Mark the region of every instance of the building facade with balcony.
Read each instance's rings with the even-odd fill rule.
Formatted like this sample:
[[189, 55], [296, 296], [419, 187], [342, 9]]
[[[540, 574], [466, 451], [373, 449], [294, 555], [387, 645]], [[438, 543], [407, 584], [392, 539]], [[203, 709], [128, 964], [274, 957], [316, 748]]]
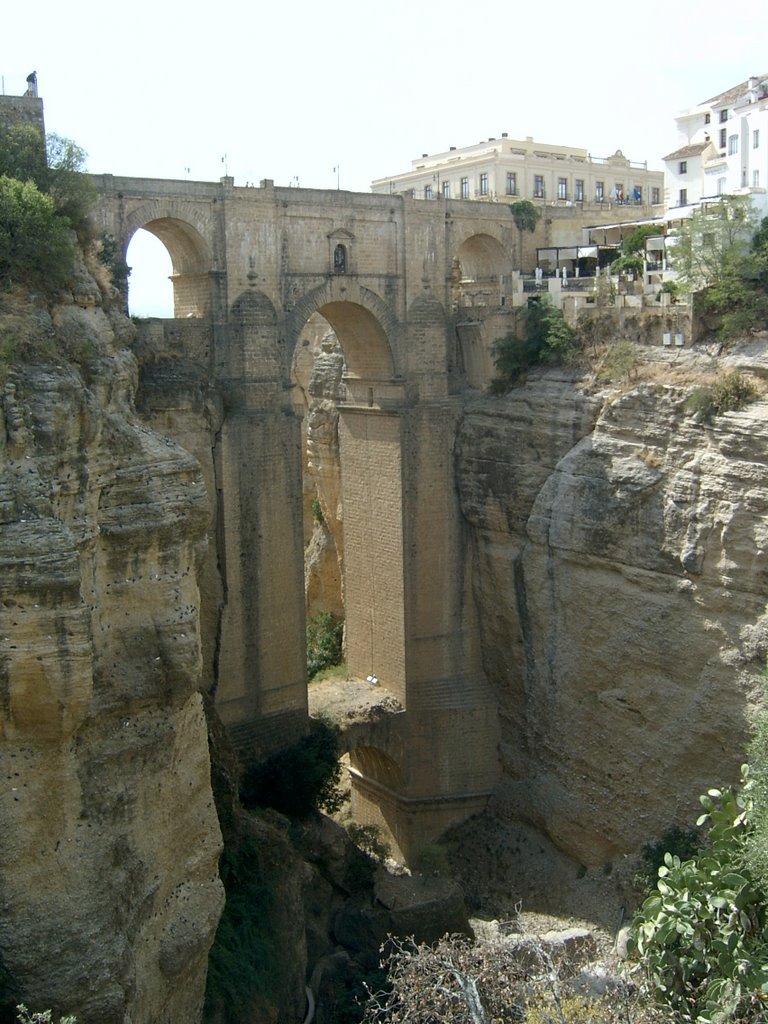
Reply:
[[504, 133], [499, 137], [461, 148], [451, 147], [448, 151], [415, 159], [409, 172], [373, 180], [371, 187], [374, 193], [385, 194], [397, 193], [428, 200], [437, 198], [511, 202], [520, 197], [545, 205], [654, 206], [663, 203], [664, 172], [650, 170], [646, 162], [631, 162], [619, 149], [609, 158], [594, 158], [584, 149], [540, 143], [529, 137], [524, 140], [513, 140]]
[[764, 216], [768, 211], [768, 74], [753, 77], [679, 114], [676, 119], [680, 145], [665, 157], [665, 206], [670, 217], [678, 210], [682, 216], [702, 203], [724, 195], [750, 195], [758, 211]]

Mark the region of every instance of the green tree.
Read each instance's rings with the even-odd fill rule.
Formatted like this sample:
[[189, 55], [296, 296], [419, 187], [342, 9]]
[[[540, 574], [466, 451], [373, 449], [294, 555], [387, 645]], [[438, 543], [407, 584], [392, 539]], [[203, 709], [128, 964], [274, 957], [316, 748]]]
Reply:
[[523, 258], [523, 242], [524, 232], [533, 233], [542, 214], [530, 200], [522, 199], [510, 204], [510, 209], [513, 220], [518, 229], [519, 239], [519, 265], [522, 270]]
[[562, 312], [554, 307], [547, 296], [536, 296], [529, 299], [528, 305], [522, 313], [521, 335], [511, 331], [493, 343], [492, 352], [495, 367], [499, 375], [494, 383], [494, 390], [503, 390], [515, 381], [530, 367], [541, 363], [566, 364], [572, 362], [577, 352], [577, 335], [564, 319]]
[[724, 196], [715, 204], [696, 210], [684, 224], [673, 252], [674, 264], [682, 290], [690, 294], [699, 291], [702, 311], [719, 317], [721, 338], [728, 339], [764, 320], [768, 314], [768, 297], [763, 286], [768, 278], [768, 229], [762, 224], [756, 231], [755, 217], [748, 196]]
[[12, 124], [5, 128], [0, 139], [0, 175], [24, 181], [32, 181], [45, 191], [48, 169], [45, 140], [42, 133], [32, 125], [24, 124]]
[[81, 236], [89, 233], [88, 217], [95, 201], [95, 189], [90, 179], [85, 173], [86, 154], [84, 150], [70, 139], [49, 132], [46, 138], [48, 169], [46, 179], [46, 190], [53, 197], [58, 213], [67, 218], [70, 224]]
[[52, 197], [42, 193], [34, 182], [2, 177], [0, 181], [0, 281], [5, 283], [20, 282], [46, 290], [58, 288], [66, 284], [72, 268], [73, 247], [69, 234], [68, 222], [57, 214]]
[[344, 622], [325, 610], [318, 613], [310, 619], [306, 627], [307, 667], [308, 676], [310, 680], [323, 669], [340, 664], [343, 657], [343, 638]]

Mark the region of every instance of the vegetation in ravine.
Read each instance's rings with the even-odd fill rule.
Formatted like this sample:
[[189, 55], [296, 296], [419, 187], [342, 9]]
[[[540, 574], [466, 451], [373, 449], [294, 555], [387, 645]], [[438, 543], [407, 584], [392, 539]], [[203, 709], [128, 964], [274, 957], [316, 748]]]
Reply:
[[343, 645], [344, 621], [326, 611], [321, 611], [310, 619], [306, 629], [307, 673], [310, 680], [325, 669], [339, 665], [343, 658]]
[[244, 772], [240, 787], [240, 799], [246, 809], [270, 807], [293, 818], [302, 818], [317, 809], [332, 813], [340, 808], [343, 798], [338, 787], [341, 774], [338, 728], [324, 721], [312, 719], [310, 732], [293, 745], [276, 752], [263, 761], [253, 765]]
[[667, 851], [659, 868], [655, 887], [635, 916], [634, 942], [638, 960], [657, 1003], [673, 1014], [673, 1020], [698, 1024], [764, 1024], [768, 1019], [768, 714], [759, 715], [739, 787], [712, 789], [700, 798], [704, 811], [696, 824], [706, 830], [693, 850]]
[[280, 951], [276, 942], [271, 923], [278, 886], [275, 876], [279, 874], [281, 866], [270, 861], [268, 852], [258, 838], [244, 830], [222, 855], [219, 868], [226, 895], [225, 905], [208, 959], [204, 1018], [226, 1024], [236, 1024], [249, 1018], [253, 1011], [254, 998], [268, 1002], [279, 993], [282, 974]]

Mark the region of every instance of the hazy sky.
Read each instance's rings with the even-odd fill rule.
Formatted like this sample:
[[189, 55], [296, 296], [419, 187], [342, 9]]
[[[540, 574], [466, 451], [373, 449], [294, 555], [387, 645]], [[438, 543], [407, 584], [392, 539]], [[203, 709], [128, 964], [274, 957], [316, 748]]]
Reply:
[[88, 170], [135, 176], [216, 180], [227, 170], [238, 184], [272, 177], [276, 184], [335, 189], [338, 176], [341, 188], [368, 192], [371, 179], [408, 170], [412, 159], [502, 134], [582, 147], [599, 157], [621, 149], [632, 160], [646, 160], [656, 168], [675, 143], [674, 114], [755, 74], [768, 73], [768, 7], [722, 9], [720, 4], [650, 0], [633, 4], [445, 0], [428, 4], [415, 0], [257, 3], [178, 3], [173, 0], [136, 0], [118, 7], [86, 0], [5, 4], [2, 19], [0, 67], [5, 94], [22, 94], [29, 72], [36, 70], [48, 129], [76, 140], [88, 153]]

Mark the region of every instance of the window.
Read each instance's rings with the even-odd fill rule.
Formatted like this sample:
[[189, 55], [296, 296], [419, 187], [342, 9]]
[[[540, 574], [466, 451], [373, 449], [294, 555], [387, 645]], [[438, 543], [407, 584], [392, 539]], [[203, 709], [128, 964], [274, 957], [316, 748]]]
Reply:
[[678, 206], [687, 206], [687, 189], [681, 189], [679, 192], [679, 201]]
[[480, 196], [488, 196], [488, 173], [481, 173], [479, 178], [480, 190]]
[[584, 202], [584, 179], [575, 179], [574, 190], [574, 197], [577, 202]]
[[506, 194], [513, 196], [517, 194], [516, 172], [507, 172], [506, 177]]
[[722, 196], [725, 192], [726, 184], [726, 177], [720, 177], [717, 182], [717, 194]]
[[759, 129], [753, 130], [752, 139], [753, 148], [759, 148]]
[[711, 120], [711, 115], [708, 111], [705, 115], [704, 124], [709, 124]]
[[759, 188], [759, 170], [754, 170], [753, 173], [753, 184], [752, 182], [754, 188]]
[[728, 155], [734, 155], [738, 153], [738, 136], [734, 134], [728, 137]]
[[462, 177], [460, 182], [461, 198], [464, 199], [469, 199], [469, 177]]
[[679, 174], [687, 174], [687, 161], [679, 161]]
[[722, 123], [726, 122], [728, 119], [728, 109], [724, 109], [719, 112], [719, 122]]
[[450, 198], [450, 181], [443, 181], [442, 186], [442, 194], [444, 199]]
[[719, 133], [719, 149], [725, 149], [726, 145], [727, 129], [721, 129]]
[[602, 202], [604, 198], [604, 181], [596, 181], [595, 186], [595, 197], [596, 201]]
[[616, 201], [620, 204], [624, 202], [624, 190], [623, 183], [619, 182], [616, 182], [614, 188], [614, 197]]
[[660, 189], [657, 187], [652, 187], [651, 194], [651, 201], [653, 205], [658, 205], [660, 202]]
[[567, 199], [567, 178], [559, 177], [558, 180], [557, 191], [558, 199], [565, 200]]
[[544, 179], [543, 175], [534, 175], [534, 197], [540, 198], [544, 198]]
[[642, 186], [638, 185], [633, 185], [633, 200], [636, 205], [642, 204], [643, 199]]
[[433, 197], [433, 191], [431, 185], [426, 185], [424, 188], [424, 200], [431, 200]]

